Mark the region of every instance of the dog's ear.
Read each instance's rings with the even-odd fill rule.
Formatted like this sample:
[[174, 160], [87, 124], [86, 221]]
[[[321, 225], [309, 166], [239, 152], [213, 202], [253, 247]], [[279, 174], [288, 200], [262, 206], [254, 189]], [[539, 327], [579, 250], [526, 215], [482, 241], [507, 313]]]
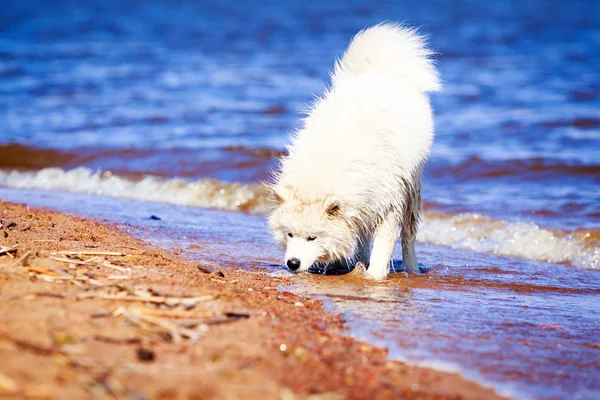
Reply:
[[324, 204], [324, 208], [325, 212], [328, 216], [336, 216], [340, 215], [342, 206], [341, 200], [335, 196], [330, 196], [325, 200]]
[[292, 192], [291, 188], [287, 186], [271, 186], [269, 187], [271, 195], [271, 196], [274, 202], [278, 205], [282, 204], [283, 203], [288, 200], [291, 196], [291, 192]]
[[329, 196], [324, 203], [324, 209], [326, 214], [331, 217], [341, 217], [345, 219], [350, 220], [356, 216], [355, 210], [349, 204], [345, 204], [341, 199], [335, 196]]

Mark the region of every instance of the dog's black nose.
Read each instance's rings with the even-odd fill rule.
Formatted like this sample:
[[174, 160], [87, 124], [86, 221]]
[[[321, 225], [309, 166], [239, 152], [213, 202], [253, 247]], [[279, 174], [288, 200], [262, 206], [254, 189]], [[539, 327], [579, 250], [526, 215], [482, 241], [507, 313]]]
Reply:
[[299, 259], [295, 258], [290, 258], [292, 259], [287, 260], [287, 266], [291, 271], [295, 271], [300, 268], [301, 263]]

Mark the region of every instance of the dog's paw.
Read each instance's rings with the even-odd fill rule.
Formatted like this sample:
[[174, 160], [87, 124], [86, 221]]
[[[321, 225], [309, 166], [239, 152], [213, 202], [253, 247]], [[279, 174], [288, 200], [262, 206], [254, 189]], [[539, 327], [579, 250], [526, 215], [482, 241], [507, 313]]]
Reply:
[[366, 265], [359, 261], [354, 266], [354, 267], [351, 272], [352, 275], [358, 275], [363, 276], [367, 275], [367, 269]]
[[385, 271], [377, 270], [378, 269], [369, 268], [366, 272], [366, 276], [372, 279], [379, 281], [384, 280], [388, 275], [389, 274]]

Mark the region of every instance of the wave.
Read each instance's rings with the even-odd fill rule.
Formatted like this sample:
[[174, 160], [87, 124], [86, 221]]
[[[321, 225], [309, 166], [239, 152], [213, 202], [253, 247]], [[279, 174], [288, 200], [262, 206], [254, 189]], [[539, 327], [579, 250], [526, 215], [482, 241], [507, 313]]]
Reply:
[[154, 176], [146, 176], [138, 180], [130, 179], [116, 175], [109, 171], [96, 171], [83, 167], [79, 167], [68, 171], [58, 168], [47, 168], [37, 171], [0, 171], [0, 184], [10, 187], [64, 191], [168, 203], [188, 206], [257, 213], [266, 213], [268, 209], [267, 191], [263, 184], [226, 183], [211, 179], [202, 179], [194, 181], [189, 181], [182, 178], [175, 178], [167, 179]]
[[114, 157], [128, 161], [150, 156], [153, 152], [149, 150], [123, 149], [108, 149], [86, 148], [74, 150], [46, 148], [25, 145], [17, 143], [8, 143], [6, 144], [0, 144], [0, 168], [9, 169], [30, 170], [54, 167], [71, 168], [88, 163], [92, 163], [98, 160], [107, 159]]
[[277, 157], [281, 156], [285, 152], [275, 149], [235, 146], [219, 148], [190, 149], [186, 148], [100, 148], [92, 147], [73, 149], [59, 149], [38, 147], [16, 143], [0, 144], [0, 169], [28, 171], [39, 170], [46, 168], [61, 168], [66, 170], [82, 166], [94, 169], [106, 169], [125, 177], [134, 179], [149, 175], [167, 178], [181, 177], [192, 178], [206, 177], [219, 178], [233, 176], [251, 181], [265, 179]]
[[521, 179], [541, 180], [556, 179], [559, 177], [567, 177], [584, 178], [586, 177], [597, 178], [600, 170], [600, 165], [596, 164], [584, 164], [552, 159], [540, 158], [497, 160], [486, 160], [473, 155], [456, 165], [450, 167], [446, 164], [433, 164], [428, 167], [428, 172], [434, 177], [438, 177], [451, 176], [454, 180], [456, 178], [465, 180], [499, 178], [517, 176]]
[[[94, 171], [82, 166], [68, 171], [58, 168], [48, 168], [37, 171], [0, 170], [0, 184], [8, 187], [64, 191], [169, 203], [180, 205], [263, 214], [269, 211], [268, 192], [263, 184], [227, 183], [211, 179], [203, 179], [192, 181], [181, 178], [166, 179], [155, 176], [148, 176], [135, 180], [113, 174], [109, 171]], [[533, 223], [504, 221], [473, 213], [454, 214], [426, 211], [419, 233], [418, 241], [447, 246], [457, 249], [549, 262], [570, 264], [579, 268], [600, 269], [600, 231], [563, 231], [541, 227]]]
[[429, 243], [447, 246], [457, 249], [488, 253], [504, 256], [528, 259], [547, 262], [570, 264], [577, 267], [592, 269], [600, 269], [600, 231], [592, 231], [580, 230], [570, 232], [541, 227], [535, 223], [527, 222], [510, 222], [496, 219], [475, 213], [463, 213], [455, 215], [435, 212], [426, 212], [426, 217], [419, 231], [418, 240]]
[[[179, 177], [196, 177], [213, 176], [216, 171], [234, 170], [241, 171], [256, 168], [260, 180], [267, 176], [266, 172], [276, 159], [287, 153], [282, 149], [259, 147], [231, 146], [201, 149], [173, 148], [159, 149], [139, 148], [94, 148], [62, 149], [44, 148], [16, 143], [0, 144], [0, 169], [37, 170], [44, 168], [57, 168], [70, 169], [80, 166], [107, 169], [130, 178], [150, 174], [166, 178]], [[488, 160], [473, 156], [455, 164], [447, 160], [440, 162], [431, 161], [428, 165], [425, 173], [436, 179], [449, 178], [453, 180], [470, 181], [477, 179], [498, 179], [516, 177], [532, 181], [547, 181], [559, 178], [598, 179], [600, 164], [594, 163], [585, 164], [554, 159], [538, 158], [498, 160]]]

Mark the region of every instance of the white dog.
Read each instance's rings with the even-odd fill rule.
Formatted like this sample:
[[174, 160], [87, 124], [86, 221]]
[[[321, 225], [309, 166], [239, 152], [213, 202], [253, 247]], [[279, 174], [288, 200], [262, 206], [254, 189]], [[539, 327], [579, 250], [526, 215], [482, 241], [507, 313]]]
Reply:
[[314, 264], [325, 265], [336, 262], [361, 262], [368, 267], [367, 274], [376, 279], [383, 279], [388, 275], [394, 246], [402, 230], [403, 265], [407, 271], [416, 272], [418, 268], [414, 247], [421, 210], [422, 169], [428, 155], [433, 138], [433, 118], [427, 93], [440, 90], [441, 84], [425, 40], [416, 31], [397, 24], [381, 24], [362, 31], [353, 38], [342, 59], [335, 63], [331, 87], [316, 102], [304, 120], [303, 127], [293, 135], [288, 155], [281, 159], [280, 171], [275, 174], [275, 181], [271, 187], [277, 205], [268, 219], [276, 240], [286, 248], [286, 264], [291, 271], [307, 270]]

